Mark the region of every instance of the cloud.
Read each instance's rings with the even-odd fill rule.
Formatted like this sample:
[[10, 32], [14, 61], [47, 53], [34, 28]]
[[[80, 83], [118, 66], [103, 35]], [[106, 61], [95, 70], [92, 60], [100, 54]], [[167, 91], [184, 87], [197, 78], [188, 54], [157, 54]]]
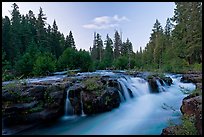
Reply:
[[119, 26], [120, 22], [125, 21], [129, 21], [129, 19], [128, 18], [124, 16], [120, 17], [117, 15], [112, 16], [114, 17], [109, 16], [105, 16], [97, 17], [92, 20], [92, 23], [83, 25], [84, 28], [89, 29], [106, 29], [110, 28], [117, 27]]

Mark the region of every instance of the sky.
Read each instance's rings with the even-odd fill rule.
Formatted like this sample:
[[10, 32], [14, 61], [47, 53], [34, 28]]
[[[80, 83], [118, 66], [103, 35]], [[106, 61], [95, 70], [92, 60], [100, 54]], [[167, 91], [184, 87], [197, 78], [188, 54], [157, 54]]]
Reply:
[[[125, 42], [127, 38], [132, 42], [133, 47], [133, 51], [137, 51], [141, 46], [143, 50], [149, 41], [150, 35], [152, 32], [153, 26], [157, 19], [161, 24], [163, 28], [166, 23], [167, 18], [171, 18], [174, 14], [175, 4], [172, 2], [15, 2], [19, 7], [20, 14], [26, 15], [30, 9], [32, 10], [36, 17], [39, 13], [40, 6], [42, 9], [44, 14], [46, 14], [47, 20], [46, 22], [52, 26], [54, 20], [56, 20], [57, 25], [60, 32], [64, 34], [65, 38], [71, 30], [76, 44], [77, 49], [84, 49], [88, 51], [93, 45], [93, 40], [94, 32], [98, 33], [102, 36], [102, 40], [105, 41], [107, 33], [113, 41], [115, 30], [118, 30], [122, 36], [122, 41]], [[2, 17], [8, 16], [10, 19], [11, 17], [12, 6], [13, 2], [2, 2]]]

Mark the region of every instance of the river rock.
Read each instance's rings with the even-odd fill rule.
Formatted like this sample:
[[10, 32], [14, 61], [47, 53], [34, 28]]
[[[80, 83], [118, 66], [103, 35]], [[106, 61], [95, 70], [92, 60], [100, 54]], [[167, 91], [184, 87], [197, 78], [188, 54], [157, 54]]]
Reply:
[[85, 114], [92, 114], [104, 112], [112, 110], [114, 108], [115, 108], [119, 107], [120, 101], [120, 97], [117, 89], [113, 87], [109, 87], [104, 91], [99, 91], [103, 94], [99, 96], [98, 96], [88, 92], [83, 92], [83, 109]]
[[159, 91], [158, 86], [156, 80], [158, 79], [155, 77], [151, 77], [153, 78], [149, 78], [148, 81], [150, 87], [150, 91], [153, 93], [159, 93]]
[[195, 125], [198, 130], [199, 134], [202, 135], [202, 96], [200, 95], [201, 96], [190, 97], [190, 98], [188, 97], [184, 98], [182, 102], [182, 105], [180, 109], [181, 109], [182, 114], [190, 116], [195, 116]]
[[173, 80], [169, 77], [165, 77], [161, 79], [169, 86], [172, 84], [173, 84]]
[[179, 81], [186, 83], [191, 83], [189, 82], [196, 83], [202, 83], [202, 73], [197, 73], [193, 74], [183, 74], [181, 80]]

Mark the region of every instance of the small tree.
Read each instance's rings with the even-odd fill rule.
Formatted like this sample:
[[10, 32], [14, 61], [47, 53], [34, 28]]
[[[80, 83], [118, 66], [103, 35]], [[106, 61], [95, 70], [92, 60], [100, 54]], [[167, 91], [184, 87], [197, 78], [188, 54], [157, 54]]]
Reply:
[[55, 71], [55, 67], [56, 61], [53, 55], [49, 53], [45, 53], [40, 55], [39, 55], [35, 62], [33, 71], [34, 75], [47, 75], [47, 73], [53, 72]]

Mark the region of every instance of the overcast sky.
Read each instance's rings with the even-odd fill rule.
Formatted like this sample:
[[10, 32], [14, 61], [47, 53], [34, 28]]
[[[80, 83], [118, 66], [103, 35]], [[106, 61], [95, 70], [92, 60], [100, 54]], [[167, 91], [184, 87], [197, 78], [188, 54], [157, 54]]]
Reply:
[[[114, 35], [115, 29], [122, 33], [122, 40], [125, 41], [128, 37], [133, 45], [133, 51], [139, 50], [140, 45], [143, 50], [149, 40], [150, 34], [152, 32], [152, 28], [157, 18], [163, 27], [164, 27], [166, 23], [166, 19], [173, 16], [175, 7], [175, 4], [172, 2], [15, 2], [19, 6], [19, 10], [21, 14], [27, 14], [29, 10], [33, 11], [36, 17], [39, 12], [39, 8], [42, 7], [43, 11], [47, 18], [47, 23], [52, 25], [55, 18], [59, 31], [63, 33], [65, 36], [68, 35], [70, 30], [72, 31], [75, 41], [77, 49], [82, 49], [89, 50], [89, 46], [93, 46], [93, 37], [94, 31], [102, 35], [102, 40], [104, 41], [108, 33], [112, 40]], [[13, 2], [2, 2], [2, 17], [8, 16], [11, 17], [10, 11], [12, 11], [12, 7]]]

